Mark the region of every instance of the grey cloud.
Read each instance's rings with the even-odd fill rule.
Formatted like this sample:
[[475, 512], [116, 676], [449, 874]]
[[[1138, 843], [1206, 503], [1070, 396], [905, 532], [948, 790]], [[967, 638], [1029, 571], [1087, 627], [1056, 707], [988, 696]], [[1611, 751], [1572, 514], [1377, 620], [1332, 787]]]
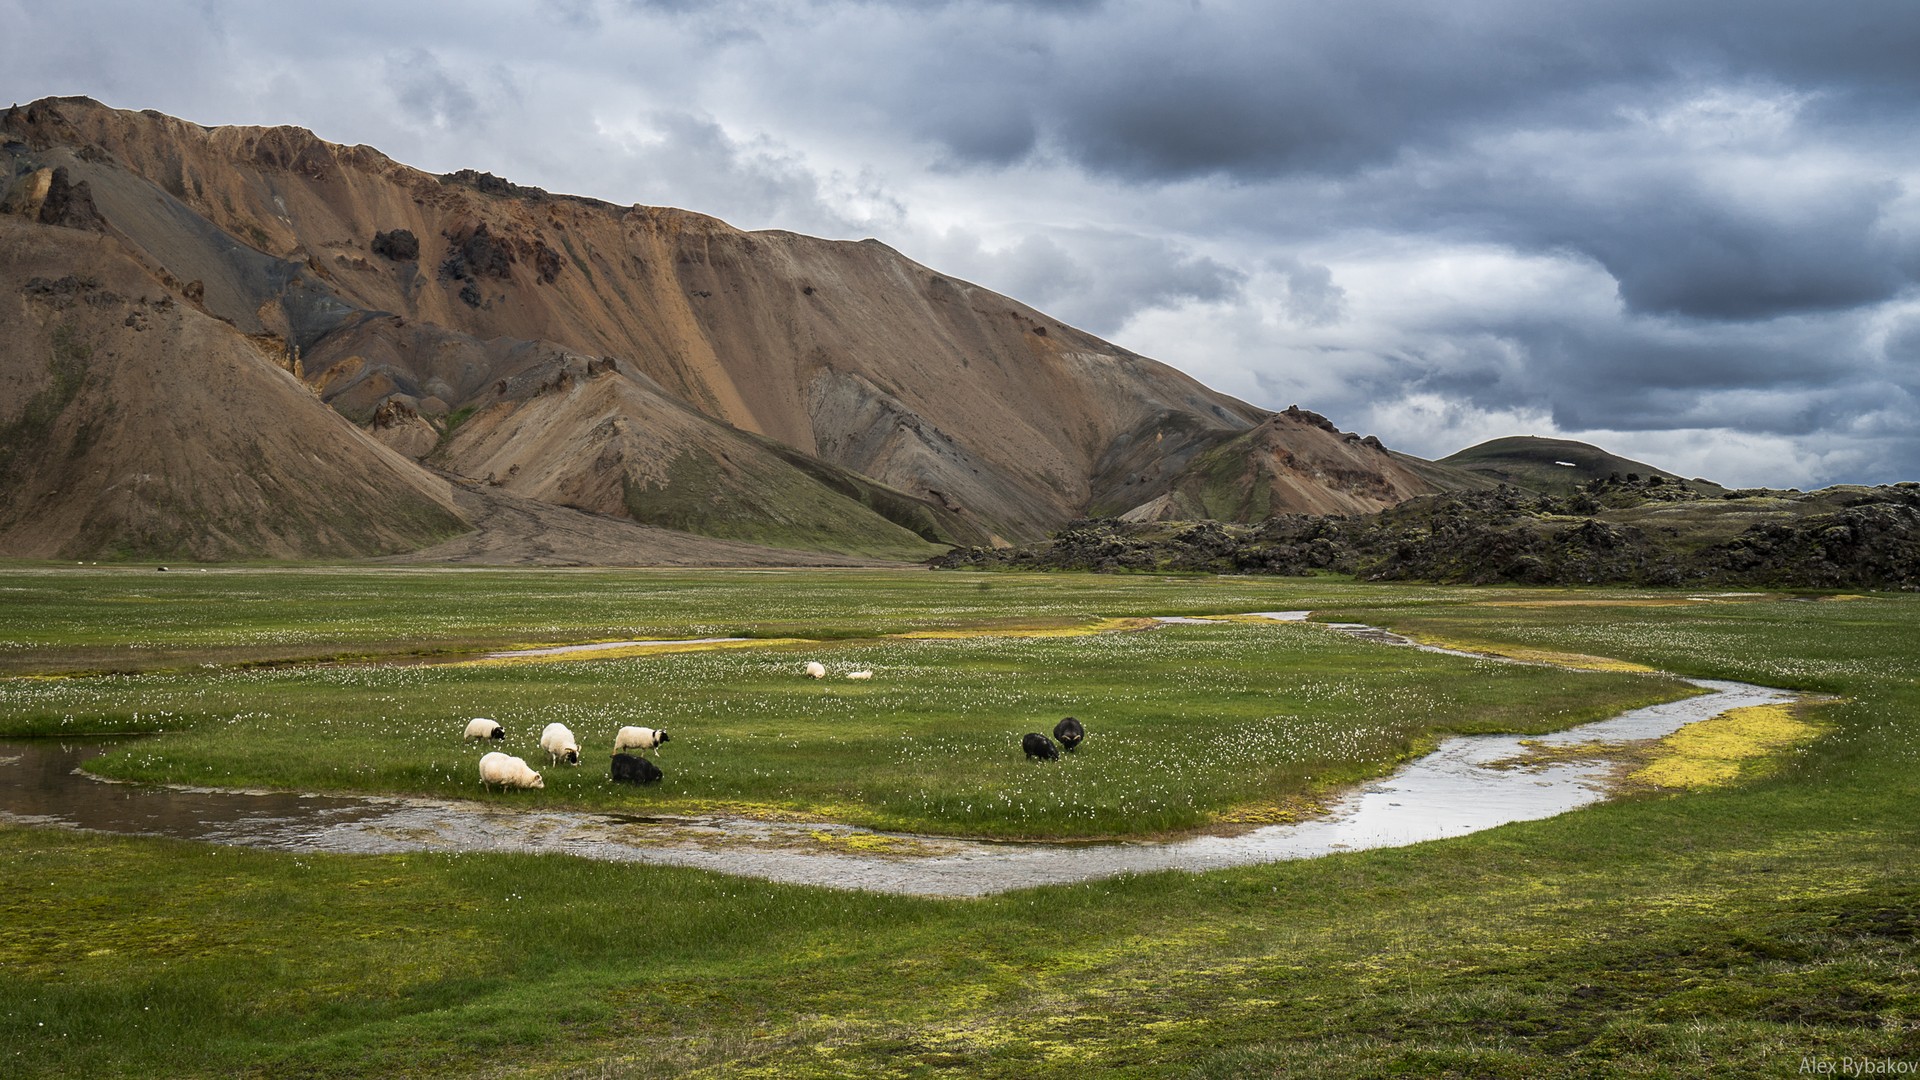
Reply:
[[1682, 314], [1711, 319], [1754, 319], [1781, 313], [1858, 307], [1890, 298], [1909, 283], [1910, 254], [1897, 239], [1875, 232], [1882, 204], [1898, 192], [1888, 183], [1878, 191], [1842, 193], [1830, 203], [1807, 205], [1793, 221], [1769, 221], [1742, 213], [1740, 207], [1708, 202], [1690, 193], [1643, 190], [1618, 219], [1568, 217], [1557, 231], [1593, 255], [1618, 279], [1622, 298], [1633, 310]]
[[1139, 312], [1189, 301], [1218, 302], [1238, 297], [1247, 277], [1242, 272], [1163, 239], [1100, 230], [1050, 230], [1029, 236], [1009, 250], [981, 259], [990, 269], [980, 276], [984, 283], [1090, 332], [1111, 337]]
[[737, 138], [709, 115], [658, 109], [638, 118], [650, 134], [645, 140], [597, 147], [601, 167], [614, 170], [619, 188], [641, 202], [679, 202], [675, 193], [698, 193], [699, 199], [684, 199], [684, 208], [715, 215], [744, 228], [781, 227], [840, 237], [862, 236], [898, 227], [903, 209], [890, 193], [867, 176], [820, 175], [786, 147], [768, 138]]
[[1659, 322], [1586, 324], [1547, 321], [1435, 332], [1432, 337], [1446, 346], [1418, 345], [1398, 352], [1400, 389], [1383, 385], [1371, 389], [1394, 395], [1426, 390], [1489, 408], [1532, 409], [1547, 414], [1562, 430], [1605, 429], [1631, 431], [1718, 427], [1789, 436], [1805, 435], [1834, 425], [1877, 398], [1868, 388], [1881, 382], [1874, 359], [1851, 344], [1846, 320], [1810, 319], [1735, 338], [1678, 334]]
[[480, 100], [464, 83], [448, 72], [432, 52], [419, 48], [389, 55], [386, 61], [387, 79], [400, 106], [419, 122], [439, 128], [462, 128], [471, 126], [481, 113]]
[[577, 30], [597, 30], [603, 25], [596, 0], [541, 0], [541, 10], [553, 19], [561, 24]]
[[[1508, 0], [1440, 6], [1402, 0], [1395, 2], [1208, 6], [1185, 10], [1139, 3], [1118, 6], [1097, 23], [1039, 24], [1033, 30], [1057, 61], [1041, 69], [1002, 64], [979, 52], [969, 58], [985, 69], [982, 86], [1020, 85], [1037, 126], [1063, 154], [1099, 170], [1134, 179], [1167, 179], [1221, 171], [1248, 180], [1299, 171], [1338, 172], [1389, 160], [1407, 146], [1441, 146], [1481, 129], [1611, 109], [1656, 89], [1714, 81], [1776, 81], [1818, 92], [1829, 115], [1847, 116], [1852, 105], [1890, 109], [1900, 116], [1920, 97], [1920, 73], [1910, 61], [1920, 40], [1920, 11], [1892, 0], [1851, 5], [1844, 15], [1792, 2], [1670, 5], [1641, 1], [1566, 7]], [[897, 108], [918, 109], [928, 97], [901, 86]], [[942, 84], [939, 95], [971, 96], [965, 86]]]
[[[1681, 159], [1621, 170], [1617, 165], [1603, 186], [1577, 186], [1532, 172], [1525, 163], [1480, 159], [1445, 182], [1416, 186], [1407, 175], [1387, 175], [1371, 198], [1358, 194], [1351, 210], [1416, 231], [1440, 227], [1509, 244], [1521, 249], [1575, 251], [1595, 260], [1614, 277], [1628, 310], [1716, 320], [1754, 320], [1795, 313], [1861, 307], [1891, 298], [1913, 282], [1918, 239], [1888, 226], [1888, 213], [1905, 192], [1893, 175], [1833, 177], [1782, 206], [1754, 204], [1704, 186]], [[1568, 148], [1603, 168], [1606, 143]]]
[[1340, 322], [1346, 316], [1346, 290], [1334, 282], [1331, 269], [1323, 265], [1312, 265], [1290, 257], [1270, 260], [1270, 267], [1281, 274], [1286, 284], [1286, 295], [1283, 302], [1290, 319], [1304, 326], [1321, 327]]

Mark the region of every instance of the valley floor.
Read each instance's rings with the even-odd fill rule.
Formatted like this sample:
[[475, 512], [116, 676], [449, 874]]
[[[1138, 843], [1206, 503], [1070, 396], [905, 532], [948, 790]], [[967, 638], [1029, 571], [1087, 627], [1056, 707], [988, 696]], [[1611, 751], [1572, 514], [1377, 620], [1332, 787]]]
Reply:
[[[362, 740], [451, 720], [504, 699], [529, 717], [565, 704], [674, 709], [690, 733], [663, 799], [726, 797], [839, 816], [915, 815], [956, 832], [1030, 831], [1015, 808], [986, 812], [948, 804], [971, 784], [1024, 775], [1028, 809], [1078, 804], [1149, 831], [1256, 807], [1276, 789], [1311, 799], [1327, 761], [1364, 775], [1443, 729], [1549, 730], [1634, 697], [1673, 696], [1660, 676], [1561, 672], [1274, 634], [1274, 627], [1175, 627], [1142, 635], [881, 641], [875, 635], [985, 626], [1068, 629], [1113, 616], [1300, 609], [1470, 647], [1582, 655], [1836, 696], [1806, 713], [1822, 733], [1714, 788], [1644, 793], [1560, 817], [1429, 844], [1203, 874], [1161, 873], [963, 901], [901, 898], [554, 856], [285, 854], [13, 826], [0, 829], [0, 1058], [15, 1075], [438, 1075], [453, 1071], [554, 1075], [1070, 1076], [1800, 1074], [1808, 1063], [1920, 1063], [1920, 885], [1913, 879], [1920, 646], [1913, 598], [1698, 597], [1654, 591], [1448, 589], [1203, 577], [1125, 578], [1012, 574], [217, 570], [207, 573], [1, 570], [0, 733], [167, 729], [121, 769], [156, 779], [304, 784], [318, 768], [341, 766], [337, 788], [434, 790], [436, 770], [378, 760]], [[1187, 739], [1277, 716], [1296, 720], [1293, 740], [1211, 771], [1200, 752], [1155, 795], [1123, 777], [1045, 789], [999, 744], [958, 742], [893, 769], [867, 742], [1010, 725], [1091, 700], [1118, 758], [1148, 769]], [[480, 668], [305, 666], [313, 660], [471, 654], [505, 645], [735, 633], [816, 641], [730, 653]], [[810, 655], [876, 669], [871, 686], [780, 677]], [[534, 794], [589, 807], [612, 798], [577, 782]], [[388, 758], [433, 755], [432, 739], [392, 742]], [[778, 739], [719, 721], [740, 714], [778, 725]], [[970, 756], [988, 762], [971, 781], [953, 777]], [[293, 753], [302, 736], [336, 753]]]

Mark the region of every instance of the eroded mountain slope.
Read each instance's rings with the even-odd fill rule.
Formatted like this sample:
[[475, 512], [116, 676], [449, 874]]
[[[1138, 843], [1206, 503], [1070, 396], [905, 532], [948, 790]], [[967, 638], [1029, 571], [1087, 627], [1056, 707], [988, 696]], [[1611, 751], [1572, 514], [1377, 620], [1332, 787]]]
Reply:
[[319, 401], [263, 344], [175, 299], [105, 235], [0, 217], [0, 437], [0, 555], [31, 557], [86, 557], [136, 553], [183, 558], [359, 556], [408, 550], [465, 531], [447, 484], [377, 442]]
[[[83, 99], [57, 99], [7, 113], [5, 129], [100, 191], [103, 212], [156, 264], [182, 283], [200, 282], [208, 308], [246, 329], [280, 333], [307, 352], [349, 318], [335, 303], [430, 324], [479, 340], [551, 341], [585, 356], [613, 356], [709, 416], [942, 505], [961, 507], [992, 530], [1031, 536], [1085, 509], [1095, 464], [1118, 437], [1169, 410], [1222, 432], [1249, 428], [1266, 414], [997, 294], [938, 274], [873, 241], [833, 242], [780, 232], [744, 233], [709, 217], [668, 208], [625, 207], [522, 188], [480, 173], [440, 178], [399, 165], [370, 148], [333, 146], [297, 128], [206, 128], [155, 114], [113, 110]], [[383, 359], [396, 383], [428, 381], [409, 352]], [[182, 208], [218, 229], [219, 237], [182, 223]], [[166, 197], [131, 193], [130, 176], [147, 182]], [[235, 238], [254, 254], [228, 249]]]

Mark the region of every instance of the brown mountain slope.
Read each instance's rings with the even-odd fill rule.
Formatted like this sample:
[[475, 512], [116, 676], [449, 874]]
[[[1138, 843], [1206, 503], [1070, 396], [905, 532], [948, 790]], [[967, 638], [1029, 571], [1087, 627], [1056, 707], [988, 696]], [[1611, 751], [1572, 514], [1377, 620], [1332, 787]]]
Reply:
[[306, 386], [235, 329], [175, 300], [107, 236], [0, 215], [0, 418], [0, 556], [83, 557], [136, 553], [183, 558], [358, 556], [408, 550], [466, 530], [447, 485], [379, 444], [320, 402]]
[[1292, 407], [1241, 433], [1211, 433], [1172, 455], [1161, 451], [1163, 429], [1144, 434], [1118, 446], [1095, 479], [1100, 491], [1089, 516], [1114, 516], [1136, 521], [1189, 520], [1258, 521], [1275, 514], [1366, 514], [1383, 509], [1420, 494], [1494, 487], [1493, 481], [1389, 451], [1375, 438], [1342, 432], [1323, 416]]
[[[551, 341], [582, 356], [607, 356], [716, 419], [945, 507], [958, 507], [989, 532], [1035, 536], [1086, 509], [1096, 465], [1118, 439], [1167, 414], [1199, 433], [1247, 430], [1267, 414], [996, 294], [934, 273], [873, 241], [831, 242], [781, 232], [745, 233], [698, 214], [554, 196], [472, 173], [442, 179], [399, 165], [367, 147], [339, 147], [294, 128], [203, 128], [156, 114], [116, 111], [83, 99], [57, 99], [10, 111], [0, 124], [45, 163], [61, 165], [93, 188], [102, 213], [154, 265], [181, 283], [199, 282], [207, 309], [246, 329], [282, 334], [311, 357], [360, 311], [389, 313], [477, 340]], [[503, 376], [484, 357], [470, 356], [466, 380], [441, 379], [456, 396], [438, 399], [449, 411], [480, 402], [481, 388]], [[395, 384], [432, 382], [420, 353], [399, 349], [380, 361]]]

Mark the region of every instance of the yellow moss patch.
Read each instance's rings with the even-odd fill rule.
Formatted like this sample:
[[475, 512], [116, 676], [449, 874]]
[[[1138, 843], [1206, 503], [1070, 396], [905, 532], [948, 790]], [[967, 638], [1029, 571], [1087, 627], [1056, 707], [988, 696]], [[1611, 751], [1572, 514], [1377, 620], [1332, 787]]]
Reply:
[[752, 648], [810, 643], [809, 639], [793, 638], [772, 638], [724, 642], [696, 642], [649, 644], [627, 647], [518, 656], [494, 657], [452, 662], [443, 666], [467, 667], [472, 666], [499, 666], [529, 663], [543, 663], [609, 659], [648, 655], [724, 649]]
[[1544, 664], [1577, 670], [1630, 673], [1654, 673], [1656, 669], [1640, 664], [1616, 659], [1516, 645], [1491, 645], [1475, 642], [1459, 642], [1422, 636], [1418, 640], [1424, 644], [1524, 662]]
[[773, 822], [800, 822], [832, 820], [831, 815], [824, 812], [802, 812], [786, 805], [740, 800], [709, 800], [695, 799], [675, 804], [673, 812], [694, 815], [704, 814]]
[[1220, 824], [1241, 825], [1259, 825], [1292, 823], [1325, 814], [1327, 808], [1324, 803], [1304, 797], [1296, 797], [1275, 803], [1250, 805], [1236, 808], [1216, 817], [1215, 821]]
[[871, 833], [859, 832], [846, 833], [815, 829], [808, 833], [815, 843], [832, 849], [856, 853], [917, 855], [930, 850], [927, 846], [910, 840]]
[[1630, 775], [1630, 779], [1662, 787], [1697, 789], [1727, 785], [1755, 768], [1760, 759], [1811, 739], [1819, 730], [1816, 725], [1799, 718], [1788, 704], [1774, 704], [1736, 709], [1684, 728], [1656, 744], [1653, 761]]
[[1084, 636], [1149, 628], [1158, 624], [1153, 619], [1140, 617], [1100, 619], [1091, 624], [1071, 627], [955, 629], [913, 631], [888, 636], [900, 639], [966, 639], [986, 637], [1025, 638], [1059, 638]]
[[1586, 761], [1617, 756], [1622, 750], [1622, 744], [1591, 741], [1574, 744], [1552, 744], [1532, 739], [1523, 739], [1519, 741], [1525, 752], [1520, 755], [1487, 763], [1487, 767], [1499, 769], [1540, 769], [1556, 764], [1572, 761]]

